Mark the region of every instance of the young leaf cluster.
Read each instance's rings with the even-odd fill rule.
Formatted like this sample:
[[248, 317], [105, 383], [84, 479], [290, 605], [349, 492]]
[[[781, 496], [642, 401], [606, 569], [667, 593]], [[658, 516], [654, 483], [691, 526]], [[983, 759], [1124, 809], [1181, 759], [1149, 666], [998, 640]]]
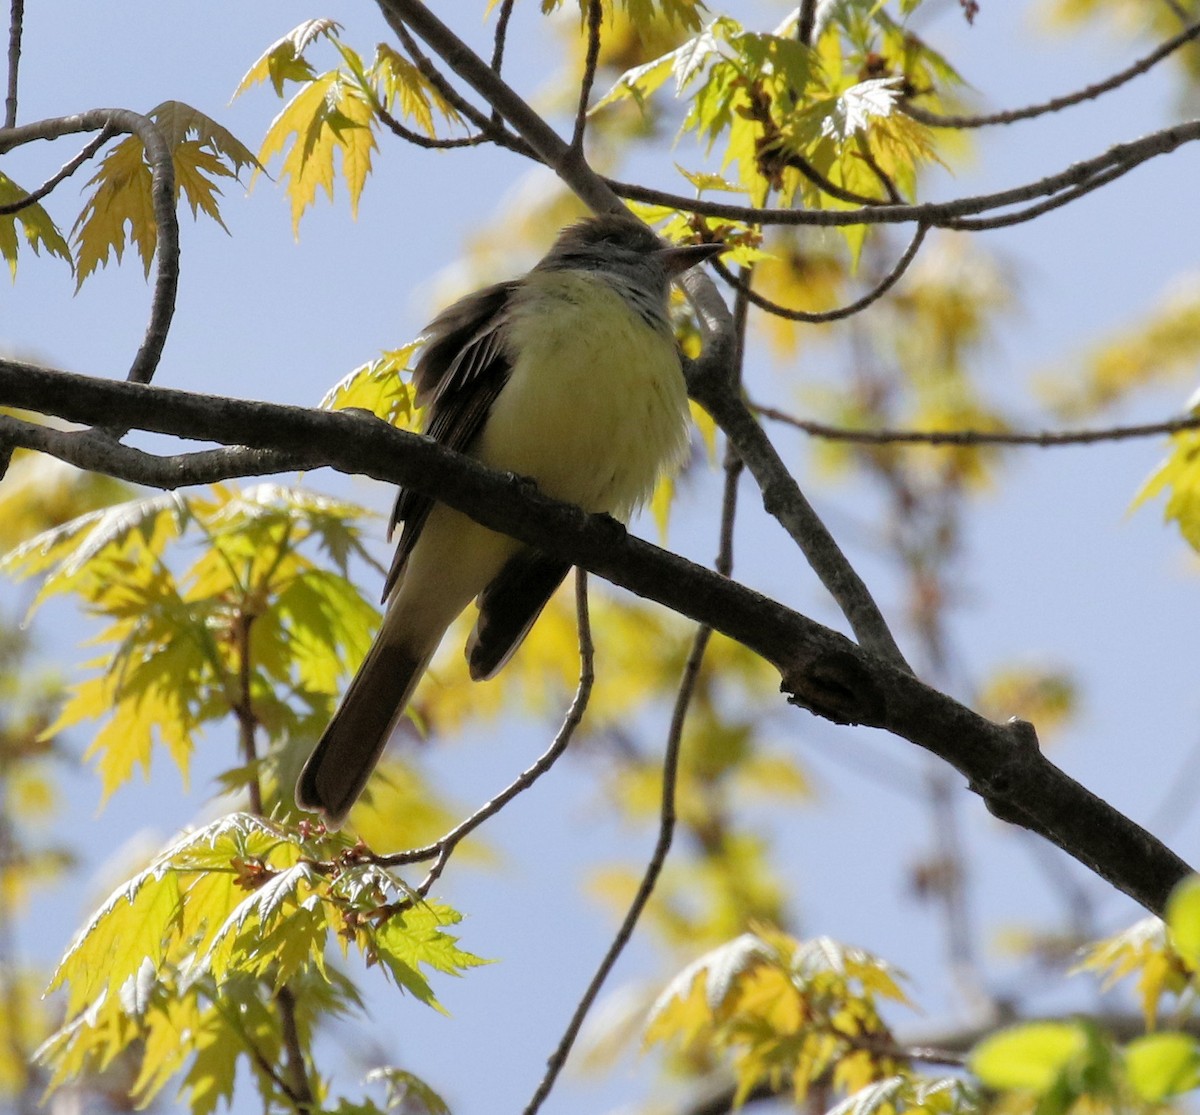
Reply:
[[[152, 197], [152, 173], [141, 137], [132, 134], [111, 148], [87, 186], [93, 188], [72, 230], [77, 287], [114, 256], [119, 263], [128, 244], [134, 245], [148, 276], [158, 240]], [[146, 114], [163, 135], [171, 155], [175, 180], [175, 200], [185, 196], [194, 217], [202, 213], [225, 228], [218, 206], [219, 180], [236, 178], [243, 169], [259, 166], [253, 154], [223, 126], [190, 106], [178, 101], [165, 101]]]
[[[266, 1109], [296, 1106], [285, 1079], [276, 1068], [285, 1060], [286, 1036], [271, 1001], [286, 993], [300, 1007], [295, 1019], [306, 1049], [318, 1021], [360, 1005], [355, 986], [326, 960], [326, 946], [336, 940], [344, 956], [352, 947], [420, 1002], [440, 1010], [425, 970], [457, 975], [481, 962], [445, 931], [459, 916], [444, 905], [412, 901], [401, 879], [371, 864], [357, 861], [344, 842], [296, 831], [252, 815], [234, 813], [177, 840], [139, 873], [116, 889], [78, 935], [57, 969], [50, 988], [66, 988], [68, 1022], [44, 1044], [38, 1056], [53, 1069], [52, 1087], [104, 1067], [132, 1050], [140, 1063], [132, 1094], [142, 1103], [149, 1103], [171, 1079], [182, 1073], [181, 1091], [193, 1115], [206, 1115], [231, 1098], [239, 1063], [253, 1069]], [[330, 864], [329, 852], [341, 848], [342, 856]]]
[[[1169, 900], [1165, 922], [1151, 917], [1090, 948], [1078, 970], [1099, 973], [1108, 985], [1133, 975], [1148, 1033], [1121, 1046], [1098, 1023], [1086, 1020], [1029, 1022], [999, 1031], [982, 1040], [973, 1051], [968, 1065], [984, 1086], [1041, 1115], [1062, 1115], [1071, 1110], [1157, 1111], [1200, 1087], [1200, 1042], [1188, 1028], [1200, 965], [1200, 880], [1193, 876], [1179, 885]], [[1167, 996], [1177, 1001], [1170, 1029], [1157, 1029]]]
[[[812, 46], [798, 42], [796, 13], [770, 33], [748, 30], [734, 18], [721, 15], [671, 52], [625, 71], [592, 111], [629, 100], [646, 110], [651, 98], [671, 80], [677, 98], [687, 96], [682, 128], [718, 153], [721, 172], [736, 167], [737, 185], [758, 206], [773, 194], [780, 204], [820, 208], [896, 200], [913, 195], [918, 167], [936, 157], [931, 136], [924, 127], [898, 110], [900, 97], [920, 95], [935, 103], [960, 80], [948, 63], [878, 5], [831, 4]], [[843, 230], [856, 254], [863, 236], [861, 227]], [[697, 171], [683, 171], [695, 185]]]
[[[381, 125], [381, 114], [397, 112], [424, 135], [435, 139], [439, 121], [453, 126], [460, 122], [459, 113], [416, 65], [386, 43], [380, 43], [370, 64], [339, 38], [340, 26], [331, 20], [308, 20], [270, 46], [245, 75], [234, 96], [268, 79], [281, 99], [289, 85], [300, 86], [271, 124], [258, 154], [262, 165], [282, 154], [281, 179], [290, 199], [294, 231], [321, 189], [332, 201], [338, 161], [348, 192], [352, 211], [355, 215], [377, 146], [375, 132]], [[322, 38], [332, 43], [342, 61], [335, 68], [319, 73], [305, 56], [305, 51]]]
[[776, 931], [763, 929], [742, 935], [691, 963], [671, 981], [651, 1010], [646, 1032], [647, 1042], [667, 1042], [686, 1052], [729, 1055], [737, 1086], [735, 1102], [740, 1103], [760, 1084], [790, 1091], [798, 1103], [827, 1075], [838, 1090], [853, 1092], [895, 1074], [891, 1035], [880, 1014], [882, 1001], [906, 1002], [896, 974], [883, 960], [823, 937], [803, 942]]
[[[104, 508], [38, 535], [7, 555], [0, 564], [10, 575], [43, 577], [34, 605], [57, 593], [71, 592], [105, 625], [94, 641], [106, 650], [90, 663], [96, 674], [77, 685], [51, 732], [89, 721], [102, 722], [87, 751], [97, 762], [106, 796], [141, 767], [148, 772], [155, 743], [164, 746], [186, 777], [191, 752], [203, 727], [239, 713], [263, 727], [272, 742], [311, 734], [327, 715], [341, 680], [365, 652], [378, 614], [346, 576], [348, 561], [363, 552], [356, 533], [360, 508], [294, 489], [263, 485], [245, 490], [219, 486], [206, 493], [158, 495]], [[201, 541], [201, 553], [179, 574], [168, 559], [181, 543]], [[307, 546], [322, 552], [329, 569], [304, 551]]]

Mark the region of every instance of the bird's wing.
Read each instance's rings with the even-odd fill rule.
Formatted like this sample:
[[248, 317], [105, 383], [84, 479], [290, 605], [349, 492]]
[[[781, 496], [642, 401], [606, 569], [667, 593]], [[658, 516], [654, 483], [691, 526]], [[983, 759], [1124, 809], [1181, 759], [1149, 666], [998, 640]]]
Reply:
[[[478, 433], [494, 401], [512, 373], [504, 338], [508, 304], [516, 283], [507, 282], [481, 290], [451, 305], [429, 325], [425, 347], [414, 371], [417, 405], [428, 407], [424, 434], [453, 449], [465, 453]], [[398, 524], [403, 524], [397, 550], [384, 587], [383, 599], [391, 594], [435, 501], [430, 497], [410, 489], [400, 489], [389, 526], [389, 535]]]
[[470, 676], [476, 681], [490, 678], [506, 663], [519, 646], [571, 567], [570, 562], [532, 550], [522, 550], [512, 557], [478, 598], [479, 615], [466, 647]]

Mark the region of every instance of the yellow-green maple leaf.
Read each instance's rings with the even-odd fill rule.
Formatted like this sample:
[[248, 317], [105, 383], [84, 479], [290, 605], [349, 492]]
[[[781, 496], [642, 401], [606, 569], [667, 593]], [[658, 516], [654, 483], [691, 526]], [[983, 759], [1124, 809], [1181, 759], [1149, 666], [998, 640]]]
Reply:
[[[49, 254], [71, 261], [70, 247], [49, 215], [39, 203], [34, 202], [11, 213], [0, 214], [0, 255], [8, 262], [11, 275], [15, 279], [20, 241], [17, 230], [18, 224], [25, 240], [37, 255], [43, 246]], [[6, 175], [0, 172], [0, 205], [8, 205], [21, 201], [28, 196], [27, 192]]]
[[[152, 173], [141, 138], [131, 134], [110, 150], [87, 186], [94, 187], [71, 231], [75, 244], [77, 289], [99, 266], [105, 266], [113, 255], [120, 263], [128, 243], [134, 244], [148, 276], [158, 239], [152, 196]], [[259, 165], [251, 152], [223, 127], [204, 114], [180, 101], [165, 101], [146, 114], [160, 130], [171, 153], [175, 177], [175, 200], [184, 192], [195, 217], [201, 211], [222, 224], [215, 199], [220, 193], [214, 179], [236, 177], [241, 168]]]
[[259, 159], [264, 163], [284, 152], [281, 176], [290, 200], [293, 229], [297, 233], [302, 214], [314, 203], [318, 190], [323, 189], [331, 201], [334, 195], [335, 157], [340, 155], [352, 210], [355, 214], [376, 145], [370, 126], [374, 109], [340, 71], [332, 70], [314, 79], [300, 89], [273, 121], [259, 151]]
[[269, 79], [277, 96], [281, 96], [286, 81], [301, 82], [311, 79], [314, 71], [303, 55], [308, 46], [322, 37], [335, 38], [342, 25], [330, 19], [313, 19], [305, 21], [268, 47], [245, 74], [233, 95], [234, 100], [253, 86]]

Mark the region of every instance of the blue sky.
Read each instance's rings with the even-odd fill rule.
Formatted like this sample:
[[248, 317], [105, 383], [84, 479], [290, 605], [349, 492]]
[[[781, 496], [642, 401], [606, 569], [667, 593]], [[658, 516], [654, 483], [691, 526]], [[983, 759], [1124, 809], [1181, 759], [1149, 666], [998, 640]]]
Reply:
[[[1184, 546], [1151, 508], [1126, 516], [1132, 495], [1163, 452], [1159, 442], [1024, 453], [1009, 467], [1007, 484], [982, 501], [968, 530], [968, 598], [953, 623], [960, 670], [971, 677], [1010, 660], [1073, 664], [1083, 682], [1083, 712], [1051, 756], [1115, 806], [1148, 823], [1197, 735], [1193, 645], [1197, 588]], [[283, 191], [261, 178], [248, 195], [232, 183], [221, 211], [232, 235], [184, 216], [179, 312], [156, 381], [166, 386], [310, 405], [351, 368], [414, 336], [436, 307], [438, 277], [471, 232], [496, 218], [527, 166], [506, 154], [429, 154], [386, 143], [354, 223], [343, 195], [311, 212], [294, 241]], [[573, 1003], [610, 936], [610, 919], [580, 891], [587, 867], [649, 852], [652, 833], [629, 834], [604, 814], [581, 763], [554, 772], [555, 783], [497, 817], [487, 834], [504, 858], [490, 870], [454, 866], [440, 893], [468, 914], [463, 943], [502, 962], [437, 988], [453, 1017], [446, 1021], [386, 993], [372, 997], [372, 1023], [329, 1052], [348, 1056], [370, 1036], [445, 1092], [459, 1112], [518, 1110], [529, 1096]], [[218, 119], [254, 149], [279, 105], [266, 89], [227, 103], [242, 74], [267, 45], [305, 17], [333, 16], [365, 50], [388, 33], [370, 2], [336, 0], [315, 11], [272, 0], [252, 4], [174, 5], [132, 0], [118, 6], [42, 0], [27, 11], [21, 98], [22, 122], [108, 104], [144, 110], [166, 99], [184, 100]], [[1195, 237], [1180, 230], [1200, 169], [1196, 152], [1185, 149], [1048, 218], [985, 237], [1020, 278], [1019, 305], [984, 360], [990, 386], [1010, 402], [1036, 372], [1061, 364], [1099, 333], [1136, 320], [1195, 259]], [[940, 925], [903, 893], [897, 869], [925, 852], [930, 840], [925, 807], [831, 761], [848, 753], [857, 765], [898, 761], [919, 778], [926, 767], [907, 744], [874, 733], [837, 731], [794, 712], [780, 729], [809, 758], [821, 798], [798, 815], [765, 817], [779, 835], [778, 863], [797, 891], [802, 928], [876, 950], [913, 974], [932, 1023], [963, 1009], [941, 977]], [[136, 262], [95, 275], [77, 296], [63, 266], [26, 256], [15, 284], [0, 293], [0, 344], [10, 352], [74, 371], [120, 377], [140, 342], [150, 297]], [[920, 29], [959, 66], [988, 108], [1028, 103], [1105, 75], [1142, 50], [1102, 35], [1046, 38], [1030, 30], [1031, 4], [985, 3], [973, 30], [947, 2]], [[75, 778], [63, 835], [89, 851], [77, 890], [39, 899], [19, 942], [26, 953], [50, 965], [104, 887], [117, 881], [103, 866], [144, 833], [159, 841], [202, 809], [216, 763], [200, 761], [189, 793], [164, 761], [151, 784], [125, 788], [98, 814], [98, 788], [86, 774]], [[1168, 122], [1174, 89], [1164, 69], [1093, 107], [985, 136], [975, 163], [931, 183], [933, 196], [948, 197], [1023, 182]], [[964, 791], [961, 811], [976, 872], [972, 893], [978, 924], [986, 929], [1056, 912], [1054, 890], [1026, 846]], [[477, 738], [439, 749], [427, 762], [447, 790], [466, 803], [487, 797], [542, 746], [543, 730], [511, 722], [496, 741]], [[781, 537], [746, 489], [736, 575], [826, 622], [838, 621], [805, 571], [779, 560]], [[545, 1110], [592, 1115], [638, 1098], [644, 1067], [602, 1085], [570, 1075]], [[713, 490], [692, 493], [671, 542], [703, 561], [716, 549]], [[34, 622], [45, 660], [66, 667], [80, 660], [78, 617], [56, 606]], [[6, 156], [5, 169], [24, 185], [39, 182], [76, 151], [71, 139]], [[305, 481], [385, 510], [391, 494], [381, 485], [319, 473]], [[852, 492], [816, 489], [817, 506], [852, 539], [858, 523]], [[540, 52], [516, 46], [511, 77], [530, 96], [546, 86]], [[850, 547], [886, 607], [897, 602], [890, 569]], [[615, 982], [658, 972], [654, 949], [636, 942]], [[488, 37], [481, 3], [454, 5], [460, 31], [477, 44]], [[1165, 415], [1191, 392], [1188, 384], [1131, 408], [1129, 418]], [[773, 391], [806, 368], [779, 369], [763, 357], [751, 370], [751, 383]], [[86, 170], [58, 191], [49, 207], [69, 225]], [[774, 27], [783, 4], [739, 4], [747, 21]], [[803, 442], [776, 428], [771, 435], [805, 475]], [[1114, 929], [1138, 913], [1116, 896], [1102, 906]], [[1192, 818], [1170, 838], [1187, 859], [1200, 832]], [[538, 28], [537, 5], [523, 4], [514, 35]], [[669, 182], [670, 151], [652, 176]]]

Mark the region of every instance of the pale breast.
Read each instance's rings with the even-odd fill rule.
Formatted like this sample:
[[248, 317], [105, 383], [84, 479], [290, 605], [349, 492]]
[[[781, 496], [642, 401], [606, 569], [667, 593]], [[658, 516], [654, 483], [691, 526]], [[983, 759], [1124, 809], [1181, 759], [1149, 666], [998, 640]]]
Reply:
[[595, 511], [605, 511], [624, 518], [650, 495], [662, 469], [677, 467], [687, 446], [687, 399], [675, 342], [669, 332], [651, 327], [606, 281], [584, 272], [564, 271], [531, 274], [513, 304], [508, 346], [514, 363], [511, 378], [497, 399], [473, 454], [493, 467], [534, 478], [545, 493]]

